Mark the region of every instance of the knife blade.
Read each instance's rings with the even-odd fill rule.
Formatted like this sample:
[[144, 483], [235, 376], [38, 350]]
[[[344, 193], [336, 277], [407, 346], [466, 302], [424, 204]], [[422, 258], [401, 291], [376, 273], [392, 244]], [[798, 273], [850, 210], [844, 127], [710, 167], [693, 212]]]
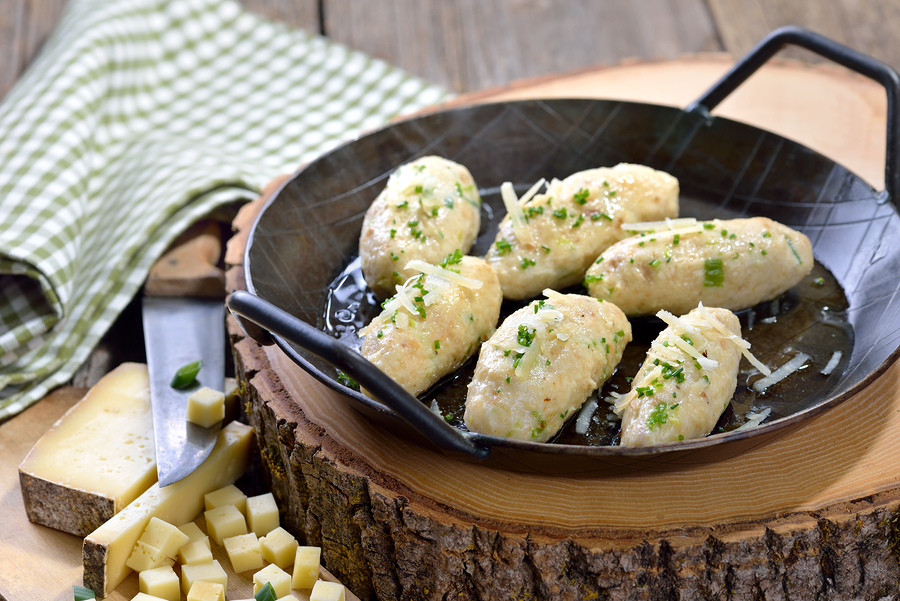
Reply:
[[[217, 438], [221, 423], [205, 428], [187, 421], [187, 403], [189, 395], [204, 386], [220, 391], [224, 390], [225, 317], [224, 304], [221, 300], [157, 297], [144, 296], [142, 303], [143, 326], [150, 381], [151, 400], [159, 486], [163, 487], [183, 479], [197, 468], [211, 452]], [[178, 368], [198, 360], [203, 362], [195, 384], [187, 389], [172, 389], [171, 382]]]

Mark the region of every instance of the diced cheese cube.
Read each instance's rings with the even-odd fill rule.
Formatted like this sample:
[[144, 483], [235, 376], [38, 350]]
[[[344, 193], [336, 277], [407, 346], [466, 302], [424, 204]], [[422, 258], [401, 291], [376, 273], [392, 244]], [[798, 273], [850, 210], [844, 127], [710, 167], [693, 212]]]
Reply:
[[267, 581], [271, 583], [277, 598], [282, 597], [290, 593], [291, 587], [291, 579], [289, 575], [276, 565], [272, 564], [253, 574], [254, 590], [254, 595], [260, 591]]
[[188, 396], [187, 416], [187, 420], [202, 427], [209, 427], [222, 420], [225, 414], [225, 408], [224, 403], [225, 397], [223, 392], [208, 387], [204, 387]]
[[234, 505], [225, 505], [204, 512], [208, 532], [218, 545], [223, 545], [224, 539], [247, 533], [246, 523], [243, 515]]
[[131, 601], [167, 601], [167, 600], [159, 597], [140, 592], [135, 596], [133, 597]]
[[247, 497], [242, 491], [232, 484], [212, 492], [204, 496], [205, 510], [211, 510], [226, 505], [234, 505], [242, 514], [247, 515]]
[[264, 559], [284, 569], [294, 561], [296, 550], [298, 547], [298, 543], [292, 535], [279, 526], [264, 537], [259, 539]]
[[296, 597], [290, 594], [275, 600], [278, 601], [299, 601]]
[[171, 566], [157, 568], [140, 572], [139, 577], [139, 588], [141, 592], [168, 601], [180, 601], [181, 595], [178, 577]]
[[209, 582], [200, 580], [193, 583], [190, 590], [187, 595], [187, 601], [225, 601], [225, 588], [222, 584]]
[[338, 583], [330, 582], [319, 580], [315, 584], [310, 595], [310, 601], [345, 601], [345, 589], [343, 585]]
[[136, 543], [130, 556], [125, 564], [132, 569], [139, 572], [165, 566], [170, 566], [175, 562], [160, 550], [145, 543], [139, 540]]
[[207, 541], [197, 541], [183, 545], [179, 551], [179, 559], [182, 564], [186, 565], [202, 563], [207, 563], [213, 560], [213, 556], [208, 546], [208, 537], [204, 537]]
[[207, 548], [211, 549], [208, 536], [204, 534], [197, 524], [193, 522], [188, 522], [178, 527], [184, 534], [188, 535], [189, 539], [187, 544], [199, 541], [203, 541]]
[[279, 526], [280, 522], [278, 508], [272, 492], [261, 495], [247, 498], [247, 514], [248, 528], [252, 531], [259, 537], [264, 536]]
[[321, 547], [300, 546], [296, 550], [292, 578], [292, 588], [297, 589], [311, 589], [314, 585], [318, 578], [321, 554]]
[[173, 559], [177, 557], [179, 548], [189, 541], [189, 537], [176, 527], [153, 516], [145, 529], [139, 540], [162, 551], [165, 555]]
[[253, 532], [224, 539], [224, 545], [230, 560], [234, 572], [238, 573], [250, 570], [257, 570], [263, 567], [264, 563], [260, 545], [256, 535]]
[[[59, 530], [84, 537], [117, 514], [156, 482], [157, 473], [147, 366], [142, 364], [124, 363], [104, 377], [74, 406], [40, 438], [19, 466], [19, 480], [25, 509], [29, 520]], [[133, 540], [126, 551], [131, 551]]]
[[182, 589], [186, 595], [195, 582], [202, 581], [218, 583], [227, 588], [227, 574], [216, 559], [208, 563], [185, 565], [182, 566]]
[[212, 453], [192, 474], [180, 481], [162, 488], [156, 484], [114, 517], [83, 540], [84, 585], [97, 592], [98, 597], [105, 597], [132, 572], [125, 564], [141, 534], [152, 516], [171, 523], [185, 523], [203, 510], [203, 495], [236, 480], [249, 466], [253, 428], [238, 422], [231, 422], [222, 429]]

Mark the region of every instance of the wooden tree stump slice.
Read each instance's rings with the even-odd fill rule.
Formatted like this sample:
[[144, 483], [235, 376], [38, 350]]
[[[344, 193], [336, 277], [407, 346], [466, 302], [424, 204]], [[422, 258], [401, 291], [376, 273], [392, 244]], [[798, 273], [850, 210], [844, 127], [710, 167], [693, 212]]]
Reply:
[[[277, 347], [257, 345], [231, 319], [229, 326], [239, 378], [248, 384], [247, 414], [257, 431], [264, 469], [281, 506], [289, 508], [282, 522], [300, 538], [322, 547], [324, 564], [361, 598], [396, 599], [877, 599], [900, 593], [900, 367], [894, 365], [860, 394], [820, 416], [723, 461], [665, 458], [641, 469], [561, 476], [503, 470], [503, 457], [481, 464], [455, 460], [408, 436], [398, 436], [356, 412], [345, 400], [292, 363]], [[868, 157], [861, 172], [878, 186], [884, 168], [872, 156], [883, 153], [884, 115], [877, 110], [876, 90], [855, 76], [835, 69], [780, 63], [757, 75], [761, 81], [775, 68], [778, 94], [793, 95], [796, 86], [818, 98], [831, 89], [845, 90], [848, 97], [875, 109], [843, 114], [833, 97], [824, 115], [841, 114], [852, 130], [879, 133], [854, 146], [824, 136], [818, 149], [847, 164], [842, 152]], [[611, 76], [619, 91], [647, 86], [647, 67], [674, 89], [687, 65], [710, 73], [727, 67], [721, 59], [627, 66], [541, 81], [463, 100], [484, 101], [505, 96], [536, 97], [571, 88], [574, 82], [600, 96]], [[227, 252], [229, 290], [243, 289], [242, 238], [236, 237]], [[245, 233], [264, 197], [243, 211], [235, 225]], [[780, 123], [815, 122], [815, 106], [805, 106], [797, 120], [779, 113]], [[684, 92], [657, 89], [660, 100]], [[717, 75], [700, 85], [687, 77], [701, 92]], [[818, 78], [829, 83], [809, 91]], [[822, 124], [808, 125], [816, 136]]]

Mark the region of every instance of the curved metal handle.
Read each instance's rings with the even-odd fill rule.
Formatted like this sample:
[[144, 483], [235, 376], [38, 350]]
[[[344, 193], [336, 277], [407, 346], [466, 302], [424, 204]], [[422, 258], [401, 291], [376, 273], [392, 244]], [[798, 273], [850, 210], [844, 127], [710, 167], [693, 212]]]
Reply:
[[256, 295], [242, 291], [236, 291], [227, 298], [227, 305], [232, 312], [301, 347], [348, 374], [368, 390], [417, 431], [440, 448], [464, 453], [480, 459], [489, 455], [489, 449], [475, 443], [464, 433], [452, 427], [368, 360], [340, 342]]
[[900, 77], [893, 68], [878, 60], [804, 28], [793, 26], [776, 29], [760, 42], [699, 98], [686, 107], [686, 111], [707, 114], [781, 49], [784, 45], [791, 44], [805, 48], [876, 81], [884, 86], [887, 96], [887, 121], [885, 171], [885, 191], [889, 199], [900, 209], [900, 139], [900, 125], [898, 111], [900, 104]]

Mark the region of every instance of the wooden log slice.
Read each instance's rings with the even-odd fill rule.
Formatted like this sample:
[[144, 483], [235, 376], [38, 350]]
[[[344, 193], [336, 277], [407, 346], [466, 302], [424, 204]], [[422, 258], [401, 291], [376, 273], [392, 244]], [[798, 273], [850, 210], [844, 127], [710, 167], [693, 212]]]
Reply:
[[[231, 320], [229, 326], [238, 377], [248, 386], [246, 412], [257, 432], [265, 475], [286, 513], [282, 523], [303, 541], [322, 546], [324, 564], [363, 599], [879, 599], [900, 594], [900, 367], [894, 365], [859, 395], [793, 430], [723, 461], [691, 463], [690, 458], [641, 470], [561, 477], [504, 470], [497, 462], [482, 464], [459, 461], [371, 422], [289, 360], [277, 347], [257, 345]], [[840, 139], [819, 135], [822, 125], [803, 111], [799, 118], [815, 130], [813, 147], [842, 161], [842, 152], [855, 155], [868, 179], [879, 186], [883, 166], [870, 156], [883, 155], [884, 110], [878, 108], [877, 87], [843, 71], [781, 63], [756, 76], [765, 83], [771, 69], [779, 90], [756, 89], [760, 97], [801, 92], [827, 98], [825, 116], [840, 114], [854, 131], [877, 132], [858, 144], [841, 144]], [[514, 93], [518, 97], [550, 95], [575, 83], [599, 97], [612, 80], [618, 90], [646, 88], [647, 65], [635, 65], [629, 78], [628, 67], [580, 73], [469, 99], [479, 101]], [[228, 290], [243, 289], [242, 257], [246, 232], [275, 183], [258, 200], [244, 209], [234, 223], [238, 232], [226, 254]], [[666, 85], [675, 86], [686, 65], [710, 73], [727, 68], [721, 59], [650, 64]], [[828, 94], [837, 90], [852, 100], [842, 105]], [[702, 83], [688, 78], [698, 95], [714, 78]], [[861, 103], [872, 111], [848, 111]], [[779, 113], [779, 122], [797, 124]]]

